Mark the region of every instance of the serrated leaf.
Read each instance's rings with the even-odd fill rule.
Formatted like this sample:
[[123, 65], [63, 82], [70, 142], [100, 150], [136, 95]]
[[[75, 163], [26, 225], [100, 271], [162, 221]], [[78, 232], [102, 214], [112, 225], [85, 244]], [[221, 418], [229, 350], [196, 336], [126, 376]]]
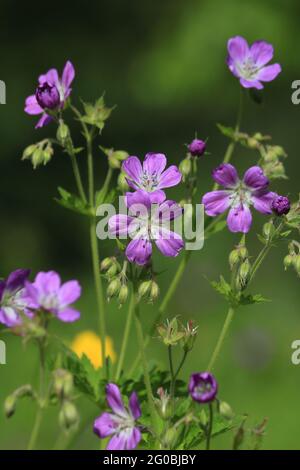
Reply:
[[230, 301], [234, 298], [234, 294], [231, 288], [230, 284], [228, 284], [225, 280], [223, 276], [220, 276], [220, 281], [212, 281], [211, 284], [214, 289], [220, 294], [224, 296], [228, 301]]
[[102, 188], [101, 190], [100, 190], [96, 192], [95, 201], [96, 207], [97, 207], [102, 204], [113, 204], [114, 201], [117, 193], [115, 189], [113, 189], [107, 193], [105, 195], [105, 193]]
[[74, 195], [70, 193], [64, 189], [60, 187], [59, 186], [58, 191], [60, 195], [60, 199], [56, 198], [55, 199], [56, 202], [60, 205], [68, 209], [81, 214], [84, 215], [92, 217], [94, 216], [94, 213], [90, 205], [77, 196]]
[[250, 295], [252, 294], [246, 295], [242, 294], [240, 297], [239, 302], [240, 305], [249, 305], [257, 303], [268, 302], [270, 302], [270, 299], [267, 299], [262, 296], [263, 295], [258, 294]]
[[217, 126], [221, 133], [225, 136], [233, 140], [235, 140], [235, 130], [231, 127], [225, 126], [219, 123], [217, 123]]

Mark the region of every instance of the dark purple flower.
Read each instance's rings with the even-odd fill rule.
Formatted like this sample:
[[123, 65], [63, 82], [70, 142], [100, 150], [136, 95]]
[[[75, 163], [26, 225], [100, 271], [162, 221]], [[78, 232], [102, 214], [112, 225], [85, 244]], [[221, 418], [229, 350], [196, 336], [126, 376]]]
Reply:
[[174, 201], [168, 200], [156, 205], [153, 209], [150, 195], [142, 190], [139, 190], [133, 193], [127, 193], [126, 198], [126, 202], [129, 209], [129, 215], [119, 214], [112, 216], [109, 220], [109, 231], [113, 235], [132, 238], [126, 249], [126, 255], [129, 261], [140, 265], [144, 265], [148, 263], [152, 254], [152, 240], [156, 245], [163, 255], [167, 256], [176, 257], [184, 246], [184, 243], [180, 235], [170, 230], [170, 222], [176, 218], [182, 215], [182, 208]]
[[30, 273], [30, 269], [18, 269], [11, 273], [6, 280], [0, 281], [0, 322], [10, 328], [14, 327], [22, 323], [22, 319], [21, 315], [24, 314], [29, 316], [27, 309], [26, 311], [27, 304], [23, 298], [25, 281], [27, 280]]
[[278, 195], [278, 196], [275, 197], [272, 203], [272, 210], [279, 216], [281, 216], [287, 214], [290, 210], [290, 202], [288, 198], [287, 197]]
[[106, 392], [107, 402], [112, 411], [112, 413], [105, 412], [94, 421], [94, 432], [102, 439], [112, 436], [107, 446], [107, 450], [131, 450], [136, 448], [141, 439], [141, 434], [140, 429], [136, 426], [135, 421], [141, 416], [141, 412], [138, 398], [135, 392], [132, 393], [129, 399], [128, 408], [125, 408], [118, 386], [110, 382], [106, 387]]
[[155, 203], [159, 203], [165, 200], [165, 193], [161, 189], [172, 187], [180, 183], [182, 176], [178, 168], [174, 165], [170, 166], [166, 171], [167, 160], [165, 155], [160, 153], [148, 153], [146, 156], [142, 165], [137, 156], [129, 156], [123, 163], [122, 168], [128, 177], [127, 181], [130, 187], [136, 190], [140, 189], [150, 194], [151, 196], [151, 201]]
[[245, 39], [239, 35], [230, 39], [227, 44], [228, 52], [227, 64], [231, 72], [240, 80], [240, 84], [245, 88], [254, 88], [261, 89], [265, 86], [260, 82], [269, 82], [275, 79], [281, 71], [281, 66], [277, 63], [270, 65], [266, 65], [273, 57], [274, 51], [272, 45], [264, 41], [256, 41], [250, 47]]
[[45, 112], [45, 108], [51, 109], [62, 108], [64, 105], [71, 92], [71, 84], [75, 76], [75, 71], [71, 62], [67, 61], [64, 67], [63, 72], [60, 78], [56, 69], [50, 69], [46, 74], [40, 75], [38, 80], [39, 84], [36, 90], [36, 93], [26, 98], [25, 105], [25, 113], [32, 115], [37, 115], [42, 114], [42, 115], [35, 127], [38, 128], [42, 127], [47, 124], [52, 120], [51, 116]]
[[195, 139], [188, 145], [188, 149], [192, 156], [200, 157], [201, 156], [205, 153], [206, 147], [206, 142], [202, 140], [199, 139]]
[[188, 388], [190, 394], [192, 399], [200, 403], [206, 403], [210, 402], [214, 400], [217, 394], [218, 390], [218, 386], [217, 382], [215, 378], [211, 373], [207, 372], [203, 372], [201, 373], [195, 373], [191, 375]]
[[38, 273], [33, 283], [25, 282], [25, 297], [31, 310], [43, 310], [54, 315], [63, 322], [73, 322], [79, 319], [81, 313], [69, 306], [77, 301], [81, 294], [81, 288], [77, 280], [72, 280], [62, 284], [59, 275], [53, 271], [48, 272], [42, 272]]
[[276, 194], [268, 190], [269, 181], [259, 166], [253, 166], [246, 171], [242, 180], [239, 179], [237, 172], [234, 166], [230, 164], [222, 164], [214, 170], [212, 174], [213, 178], [217, 183], [225, 188], [224, 190], [216, 190], [205, 194], [202, 199], [205, 209], [206, 214], [213, 217], [219, 215], [229, 209], [227, 220], [228, 229], [232, 232], [238, 232], [247, 233], [250, 229], [252, 221], [252, 217], [250, 209], [251, 204], [258, 211], [264, 214], [272, 214], [272, 203]]
[[41, 108], [46, 109], [46, 108], [50, 109], [54, 109], [57, 108], [60, 103], [60, 96], [57, 87], [46, 82], [38, 86], [35, 96], [37, 101]]

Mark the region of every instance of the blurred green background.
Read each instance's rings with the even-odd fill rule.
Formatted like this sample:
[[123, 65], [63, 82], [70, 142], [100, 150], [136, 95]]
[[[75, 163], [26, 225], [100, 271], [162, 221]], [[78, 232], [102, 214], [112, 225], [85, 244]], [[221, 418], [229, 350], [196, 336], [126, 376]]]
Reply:
[[[54, 199], [58, 185], [75, 191], [69, 159], [58, 151], [47, 166], [34, 171], [29, 162], [21, 162], [22, 151], [27, 145], [55, 133], [54, 124], [42, 130], [34, 130], [36, 119], [23, 113], [24, 99], [34, 91], [38, 75], [53, 66], [61, 70], [68, 58], [76, 67], [76, 79], [73, 86], [73, 100], [93, 100], [106, 90], [106, 103], [117, 106], [103, 133], [102, 144], [142, 156], [149, 151], [163, 151], [172, 163], [178, 162], [185, 154], [184, 143], [190, 142], [197, 130], [199, 137], [207, 138], [210, 155], [200, 160], [200, 197], [211, 185], [210, 172], [222, 159], [227, 142], [217, 131], [215, 122], [234, 125], [239, 88], [238, 82], [229, 72], [225, 64], [227, 39], [239, 33], [249, 40], [264, 39], [275, 45], [275, 60], [282, 64], [282, 74], [265, 88], [263, 106], [247, 102], [241, 130], [271, 134], [275, 143], [283, 145], [289, 155], [286, 167], [291, 180], [273, 184], [278, 192], [297, 197], [299, 166], [298, 145], [300, 109], [291, 103], [291, 82], [300, 78], [300, 68], [298, 51], [300, 3], [296, 0], [256, 0], [242, 2], [238, 0], [163, 0], [49, 2], [21, 2], [2, 0], [1, 5], [0, 30], [1, 46], [1, 78], [7, 85], [7, 104], [0, 106], [1, 130], [0, 152], [1, 198], [1, 232], [0, 255], [1, 277], [19, 267], [31, 267], [33, 271], [53, 269], [59, 271], [64, 279], [78, 278], [83, 286], [83, 296], [79, 303], [83, 318], [74, 325], [55, 325], [54, 329], [68, 341], [77, 333], [87, 328], [97, 330], [98, 326], [91, 273], [87, 221], [55, 204]], [[239, 310], [215, 371], [220, 384], [220, 395], [239, 413], [248, 413], [253, 423], [269, 417], [264, 449], [299, 449], [299, 408], [300, 368], [291, 364], [291, 342], [300, 337], [299, 280], [293, 272], [284, 272], [282, 261], [286, 249], [279, 247], [270, 254], [251, 289], [273, 300], [268, 303]], [[199, 324], [199, 339], [182, 374], [186, 379], [191, 372], [205, 369], [224, 319], [226, 304], [214, 292], [205, 278], [216, 279], [220, 273], [228, 274], [227, 256], [239, 237], [224, 231], [206, 243], [202, 251], [195, 253], [169, 309], [169, 316], [181, 315], [184, 320], [192, 318]], [[0, 401], [19, 385], [36, 379], [38, 357], [34, 346], [23, 348], [19, 338], [7, 336], [0, 332], [0, 337], [7, 342], [7, 365], [0, 366]], [[8, 421], [0, 413], [0, 449], [25, 448], [36, 410], [29, 401], [19, 403], [16, 415]], [[109, 305], [108, 328], [118, 352], [124, 326], [126, 308], [119, 310], [113, 302]], [[51, 410], [45, 418], [38, 447], [54, 446], [58, 430], [56, 410]], [[160, 278], [162, 294], [167, 287], [180, 260], [165, 260], [155, 255], [157, 269], [168, 269]], [[255, 163], [255, 155], [239, 148], [233, 160], [241, 171]], [[89, 427], [73, 445], [77, 448], [97, 448], [98, 442]], [[259, 247], [256, 235], [264, 218], [256, 213], [255, 223], [248, 240], [251, 253], [255, 254]], [[166, 350], [154, 339], [147, 354], [167, 365]], [[100, 187], [106, 172], [106, 162], [100, 151], [96, 156], [96, 184]], [[145, 306], [142, 312], [147, 325], [156, 313], [156, 307]], [[94, 417], [97, 410], [82, 399], [83, 415]], [[112, 249], [110, 241], [100, 245], [102, 256], [109, 255]], [[227, 447], [231, 437], [217, 439], [212, 446]], [[127, 361], [130, 365], [136, 354], [134, 337]], [[180, 199], [182, 193], [180, 189], [168, 194]], [[85, 175], [84, 155], [79, 162]]]

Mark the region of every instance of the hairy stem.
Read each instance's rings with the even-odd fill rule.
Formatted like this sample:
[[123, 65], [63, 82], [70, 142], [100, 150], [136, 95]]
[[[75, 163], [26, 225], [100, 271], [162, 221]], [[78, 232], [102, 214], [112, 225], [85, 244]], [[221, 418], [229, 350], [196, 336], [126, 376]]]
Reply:
[[85, 193], [83, 186], [81, 177], [77, 161], [76, 156], [74, 153], [75, 152], [70, 151], [69, 154], [71, 161], [73, 171], [77, 188], [79, 194], [82, 200], [85, 202], [87, 201]]
[[132, 292], [128, 313], [125, 328], [122, 344], [121, 349], [119, 360], [115, 377], [115, 381], [118, 382], [124, 364], [125, 356], [128, 344], [129, 337], [132, 324], [134, 309], [135, 311], [135, 296]]

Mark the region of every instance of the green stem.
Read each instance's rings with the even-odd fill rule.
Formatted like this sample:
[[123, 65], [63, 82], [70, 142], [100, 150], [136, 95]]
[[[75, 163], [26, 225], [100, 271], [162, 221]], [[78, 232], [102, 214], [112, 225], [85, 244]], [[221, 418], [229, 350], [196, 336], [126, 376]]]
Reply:
[[118, 382], [122, 369], [124, 362], [126, 352], [132, 323], [134, 310], [135, 310], [135, 296], [132, 292], [128, 313], [125, 328], [122, 344], [121, 349], [119, 360], [115, 377], [115, 382]]
[[175, 376], [173, 362], [172, 351], [172, 347], [170, 344], [168, 347], [168, 353], [170, 372], [171, 377], [170, 394], [171, 401], [172, 403], [174, 399], [175, 385]]
[[[98, 246], [98, 242], [96, 232], [96, 222], [95, 218], [91, 218], [90, 233], [90, 238], [92, 259], [94, 279], [96, 294], [97, 305], [98, 309], [99, 321], [101, 344], [102, 362], [104, 367], [106, 363], [106, 326], [105, 309], [104, 292], [100, 274], [100, 263]], [[108, 372], [106, 367], [106, 377]]]
[[35, 447], [40, 428], [42, 420], [43, 415], [43, 411], [45, 396], [44, 398], [45, 388], [45, 350], [44, 352], [45, 345], [43, 339], [37, 344], [39, 345], [40, 367], [40, 379], [39, 377], [40, 385], [38, 403], [38, 409], [35, 420], [34, 425], [30, 437], [27, 450], [33, 450]]
[[156, 425], [157, 419], [156, 411], [154, 403], [153, 398], [151, 383], [148, 369], [148, 365], [146, 356], [145, 351], [145, 345], [142, 326], [140, 318], [139, 307], [137, 301], [137, 297], [136, 288], [134, 285], [134, 289], [135, 321], [138, 341], [143, 369], [145, 386], [146, 388], [147, 398], [151, 419], [154, 432], [156, 432], [157, 427]]
[[71, 161], [73, 171], [78, 192], [82, 200], [85, 202], [87, 201], [85, 193], [83, 186], [81, 177], [77, 161], [76, 156], [71, 150], [69, 153], [69, 154]]
[[207, 432], [206, 439], [206, 450], [210, 450], [210, 444], [212, 431], [213, 425], [213, 407], [212, 403], [209, 403], [209, 419]]
[[88, 175], [88, 179], [89, 197], [89, 201], [91, 206], [93, 207], [94, 205], [94, 198], [95, 194], [94, 189], [94, 175], [93, 158], [93, 154], [92, 150], [93, 142], [92, 135], [93, 134], [89, 133], [86, 137], [87, 141], [87, 155]]
[[218, 358], [220, 351], [222, 347], [235, 312], [235, 309], [231, 306], [230, 305], [227, 315], [222, 329], [215, 348], [212, 355], [207, 368], [207, 371], [212, 371], [214, 367], [217, 358]]

